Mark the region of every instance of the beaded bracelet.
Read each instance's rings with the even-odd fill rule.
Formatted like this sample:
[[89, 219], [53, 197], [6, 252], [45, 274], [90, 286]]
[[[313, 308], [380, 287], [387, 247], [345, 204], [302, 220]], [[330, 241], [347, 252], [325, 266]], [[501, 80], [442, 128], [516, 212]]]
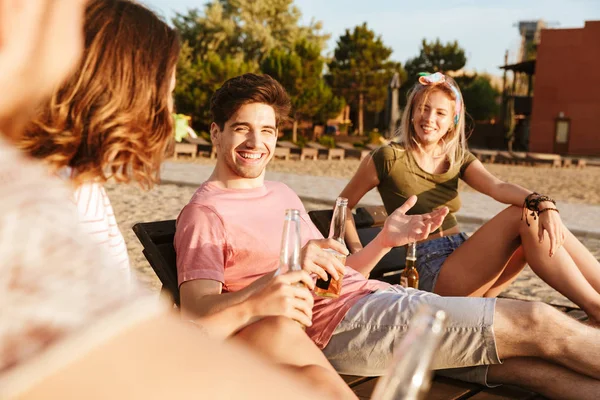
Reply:
[[[550, 210], [554, 210], [558, 212], [558, 209], [554, 208], [547, 208], [540, 211], [539, 208], [539, 204], [546, 201], [550, 202], [556, 205], [556, 201], [549, 197], [535, 192], [533, 192], [526, 197], [523, 204], [523, 212], [521, 220], [523, 220], [523, 215], [525, 216], [525, 220], [528, 226], [530, 226], [528, 219], [527, 210], [531, 211], [530, 217], [531, 215], [535, 221], [540, 213]], [[531, 198], [536, 195], [538, 197]]]
[[550, 208], [541, 209], [543, 210], [538, 211], [538, 216], [543, 213], [547, 211], [557, 211], [555, 212], [559, 213], [559, 210], [557, 208], [553, 208], [549, 207]]

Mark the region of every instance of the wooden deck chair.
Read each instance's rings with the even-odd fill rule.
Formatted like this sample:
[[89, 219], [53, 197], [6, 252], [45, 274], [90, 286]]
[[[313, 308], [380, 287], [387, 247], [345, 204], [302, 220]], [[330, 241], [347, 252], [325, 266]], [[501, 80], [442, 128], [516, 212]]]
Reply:
[[496, 150], [474, 149], [470, 149], [471, 153], [477, 157], [481, 162], [487, 162], [494, 163], [498, 154], [498, 151]]
[[187, 143], [177, 143], [176, 141], [174, 148], [173, 159], [177, 159], [179, 155], [183, 154], [191, 156], [191, 158], [195, 158], [197, 154], [197, 149], [195, 145]]
[[180, 301], [176, 262], [176, 255], [173, 242], [175, 234], [176, 220], [167, 220], [163, 221], [159, 221], [135, 224], [132, 228], [143, 247], [143, 253], [162, 284], [161, 294], [165, 294], [172, 299], [173, 303], [178, 307]]
[[527, 158], [531, 163], [535, 165], [544, 164], [549, 164], [553, 167], [558, 168], [562, 166], [562, 159], [560, 155], [556, 154], [537, 153], [531, 152], [527, 152]]
[[345, 155], [345, 151], [340, 148], [336, 149], [329, 148], [320, 144], [316, 142], [307, 142], [306, 145], [311, 148], [318, 150], [318, 153], [326, 156], [328, 160], [331, 160], [336, 157], [343, 161]]
[[196, 145], [198, 153], [203, 152], [208, 152], [211, 159], [216, 158], [216, 147], [210, 142], [199, 136], [195, 137], [189, 136], [183, 138], [184, 142], [194, 145]]
[[292, 142], [288, 141], [278, 141], [276, 146], [278, 146], [290, 149], [291, 154], [298, 155], [301, 161], [305, 160], [307, 158], [311, 158], [314, 160], [318, 160], [318, 150], [313, 148], [305, 147], [302, 148]]
[[291, 152], [289, 148], [277, 146], [275, 148], [274, 154], [274, 158], [282, 158], [285, 160], [289, 160]]
[[370, 150], [357, 148], [352, 145], [353, 144], [347, 143], [336, 143], [336, 145], [340, 148], [344, 149], [346, 158], [347, 157], [355, 157], [360, 159], [361, 160], [365, 158], [370, 152]]

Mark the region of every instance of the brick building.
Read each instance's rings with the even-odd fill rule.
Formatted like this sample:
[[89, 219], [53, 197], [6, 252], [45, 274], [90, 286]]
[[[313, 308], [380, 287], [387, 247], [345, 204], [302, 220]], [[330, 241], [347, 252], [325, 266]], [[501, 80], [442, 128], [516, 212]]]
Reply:
[[576, 29], [542, 29], [541, 40], [537, 50], [529, 143], [529, 150], [535, 152], [554, 153], [576, 155], [600, 156], [600, 74], [597, 70], [600, 66], [600, 21], [586, 21], [585, 27]]

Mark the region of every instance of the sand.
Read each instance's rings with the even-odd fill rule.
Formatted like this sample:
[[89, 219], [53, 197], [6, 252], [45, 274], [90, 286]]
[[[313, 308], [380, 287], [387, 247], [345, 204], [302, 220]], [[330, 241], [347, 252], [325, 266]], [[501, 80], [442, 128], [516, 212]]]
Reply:
[[[526, 188], [549, 196], [558, 201], [577, 203], [600, 204], [600, 167], [587, 167], [582, 169], [572, 168], [552, 168], [548, 166], [518, 166], [486, 163], [485, 167], [494, 175], [505, 181], [518, 184]], [[269, 165], [269, 171], [292, 173], [301, 175], [326, 176], [351, 179], [359, 164], [358, 159], [332, 160], [307, 160], [303, 161], [295, 160], [287, 160], [274, 159]], [[216, 162], [205, 157], [199, 157], [194, 160], [180, 159], [176, 162], [192, 162], [210, 165]], [[472, 189], [461, 182], [461, 190], [472, 191]]]

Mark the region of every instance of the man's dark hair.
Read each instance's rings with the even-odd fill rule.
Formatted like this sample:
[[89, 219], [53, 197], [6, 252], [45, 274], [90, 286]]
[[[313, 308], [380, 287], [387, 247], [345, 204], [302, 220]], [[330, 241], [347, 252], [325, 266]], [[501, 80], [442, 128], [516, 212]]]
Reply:
[[243, 105], [255, 103], [260, 103], [272, 106], [275, 112], [277, 126], [280, 122], [288, 119], [291, 108], [291, 103], [287, 93], [280, 83], [268, 75], [265, 74], [261, 75], [249, 73], [230, 79], [223, 84], [212, 96], [210, 109], [213, 120], [219, 127], [222, 130], [225, 124]]

